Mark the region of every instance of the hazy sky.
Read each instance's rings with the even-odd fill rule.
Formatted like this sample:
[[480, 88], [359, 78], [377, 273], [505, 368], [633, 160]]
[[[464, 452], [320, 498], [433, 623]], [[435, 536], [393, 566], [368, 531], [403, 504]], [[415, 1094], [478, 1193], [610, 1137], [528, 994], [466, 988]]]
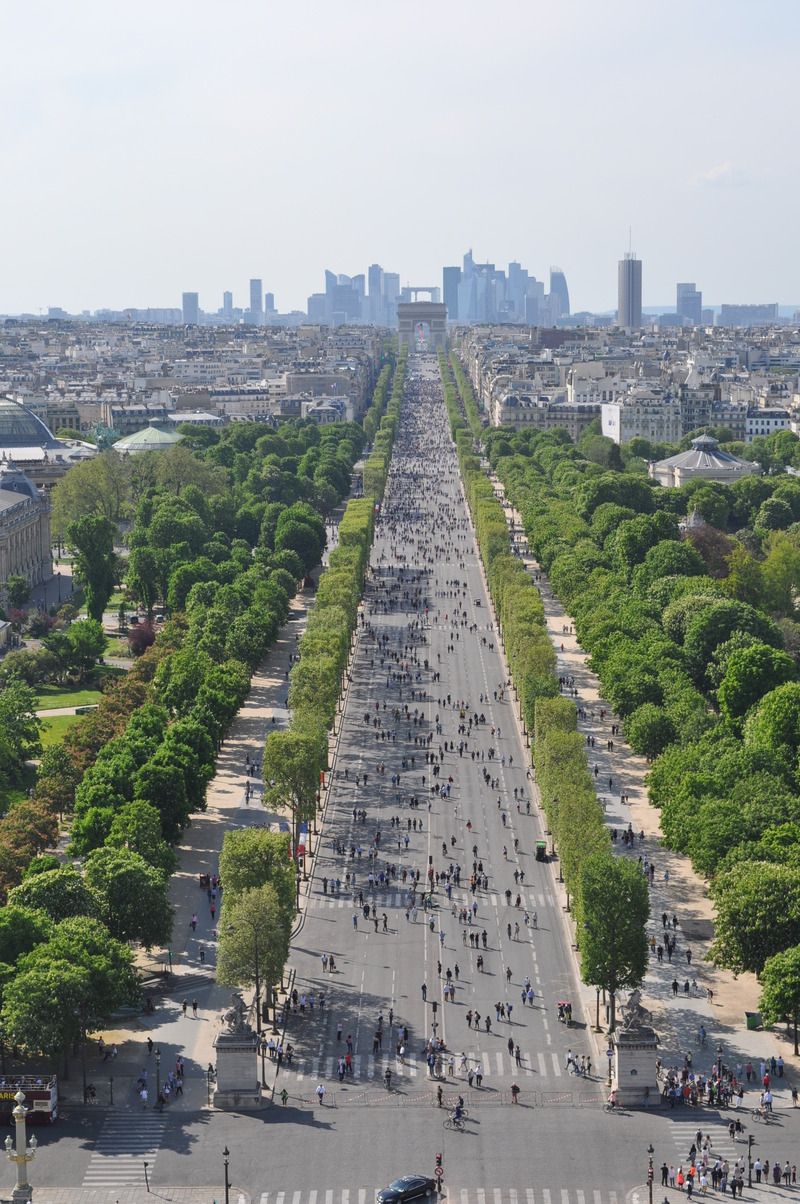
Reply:
[[261, 276], [282, 310], [304, 306], [308, 293], [321, 290], [323, 268], [355, 275], [375, 260], [410, 284], [441, 284], [441, 265], [459, 262], [466, 249], [501, 266], [515, 258], [541, 279], [557, 263], [567, 274], [573, 309], [605, 309], [616, 305], [616, 261], [628, 246], [628, 228], [644, 265], [644, 304], [674, 303], [676, 280], [696, 280], [708, 303], [800, 301], [800, 266], [797, 66], [800, 0], [281, 0], [144, 0], [123, 4], [94, 0], [6, 0], [0, 13], [2, 136], [0, 143], [0, 312], [180, 304], [182, 290], [197, 290], [205, 310], [219, 308], [224, 288], [245, 306], [249, 276]]

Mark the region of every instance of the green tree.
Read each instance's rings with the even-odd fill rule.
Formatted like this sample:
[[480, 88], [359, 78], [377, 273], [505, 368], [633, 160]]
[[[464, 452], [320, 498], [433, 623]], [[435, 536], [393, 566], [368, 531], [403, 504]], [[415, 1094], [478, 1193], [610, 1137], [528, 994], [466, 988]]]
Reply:
[[52, 519], [53, 533], [63, 539], [70, 524], [88, 516], [105, 517], [115, 528], [123, 516], [131, 495], [131, 465], [127, 458], [109, 449], [91, 459], [77, 464], [56, 483], [52, 493]]
[[87, 857], [85, 869], [87, 885], [95, 892], [100, 904], [100, 916], [114, 937], [123, 941], [137, 940], [147, 948], [169, 942], [172, 926], [172, 911], [167, 898], [166, 876], [137, 853], [125, 848], [105, 847], [94, 851]]
[[87, 884], [80, 873], [70, 865], [57, 870], [51, 870], [27, 879], [9, 893], [8, 901], [11, 906], [43, 911], [56, 922], [74, 916], [100, 916], [100, 902], [96, 894]]
[[792, 509], [788, 502], [779, 497], [774, 496], [765, 500], [759, 508], [754, 521], [754, 527], [766, 530], [784, 530], [790, 526], [794, 520]]
[[102, 622], [103, 614], [114, 588], [116, 561], [114, 549], [115, 526], [108, 518], [90, 514], [68, 524], [66, 534], [67, 542], [75, 553], [75, 568], [85, 590], [89, 617]]
[[711, 884], [710, 893], [716, 907], [715, 937], [708, 955], [713, 962], [738, 974], [749, 970], [760, 975], [768, 958], [800, 943], [800, 870], [771, 863], [747, 862], [718, 875]]
[[41, 750], [39, 734], [40, 723], [36, 716], [36, 694], [30, 687], [19, 681], [11, 681], [0, 692], [0, 782], [4, 776], [8, 780], [19, 774], [25, 761], [36, 756]]
[[0, 963], [14, 965], [19, 957], [31, 951], [35, 946], [48, 939], [53, 929], [53, 922], [44, 912], [21, 906], [7, 906], [0, 909]]
[[274, 888], [267, 884], [244, 891], [225, 907], [225, 922], [221, 925], [217, 961], [217, 981], [226, 986], [242, 986], [251, 982], [255, 984], [255, 1004], [260, 1011], [260, 987], [264, 984], [269, 988], [280, 981], [289, 952], [290, 928], [290, 916], [280, 902]]
[[26, 578], [20, 575], [11, 575], [6, 581], [3, 587], [5, 591], [8, 603], [11, 608], [18, 609], [24, 606], [29, 599], [31, 593], [30, 586]]
[[274, 888], [279, 902], [289, 916], [293, 915], [295, 903], [295, 874], [289, 857], [290, 843], [289, 833], [277, 833], [259, 828], [244, 828], [226, 832], [220, 857], [220, 875], [224, 883], [227, 898], [235, 897], [247, 890], [268, 884]]
[[786, 653], [762, 643], [755, 643], [731, 653], [727, 660], [724, 676], [716, 693], [722, 715], [735, 726], [762, 697], [780, 685], [796, 679], [797, 669], [791, 657]]
[[107, 638], [100, 622], [91, 618], [71, 624], [66, 635], [70, 646], [72, 667], [77, 671], [81, 680], [85, 679], [95, 668], [98, 660], [104, 653], [107, 643]]
[[319, 749], [311, 735], [287, 729], [269, 734], [266, 741], [262, 766], [263, 779], [265, 783], [265, 800], [275, 809], [286, 807], [291, 811], [293, 822], [293, 848], [297, 847], [298, 827], [300, 820], [310, 820], [314, 815], [320, 768]]
[[149, 803], [138, 801], [125, 804], [113, 816], [105, 841], [106, 847], [129, 850], [139, 855], [146, 861], [166, 875], [173, 874], [178, 861], [175, 852], [162, 837], [160, 815]]
[[760, 1007], [765, 1026], [771, 1026], [786, 1018], [790, 1018], [793, 1026], [794, 1052], [796, 1056], [800, 1051], [798, 1044], [798, 1015], [800, 1011], [800, 944], [778, 953], [767, 959], [760, 976], [761, 988]]
[[650, 912], [647, 881], [637, 865], [603, 852], [589, 855], [583, 862], [579, 883], [579, 941], [581, 952], [581, 972], [583, 981], [610, 992], [611, 1004], [610, 1032], [616, 1028], [616, 995], [620, 988], [639, 986], [646, 972], [648, 959], [646, 928]]
[[654, 758], [676, 739], [676, 729], [670, 717], [663, 707], [650, 703], [645, 703], [634, 711], [625, 721], [625, 736], [634, 751], [650, 759]]
[[144, 545], [132, 549], [128, 560], [127, 583], [134, 596], [144, 605], [148, 619], [152, 620], [154, 607], [159, 595], [161, 576], [161, 562], [155, 550]]

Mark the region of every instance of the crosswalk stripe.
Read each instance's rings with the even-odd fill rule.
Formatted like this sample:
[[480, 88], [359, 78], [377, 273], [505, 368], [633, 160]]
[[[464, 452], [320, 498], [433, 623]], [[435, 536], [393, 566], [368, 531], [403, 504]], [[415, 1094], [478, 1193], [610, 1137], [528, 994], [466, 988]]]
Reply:
[[503, 1072], [503, 1053], [497, 1050], [496, 1055], [497, 1070], [496, 1072], [498, 1076], [502, 1076]]
[[275, 1204], [284, 1204], [285, 1194], [284, 1192], [279, 1192], [276, 1197]]
[[494, 1204], [502, 1204], [502, 1191], [496, 1187], [494, 1190]]
[[617, 1192], [613, 1190], [609, 1192], [609, 1204], [617, 1204]]
[[576, 1189], [577, 1204], [585, 1204], [585, 1198], [584, 1191], [580, 1189]]
[[593, 1190], [593, 1204], [601, 1204], [601, 1194], [599, 1190]]
[[300, 1204], [301, 1195], [302, 1195], [301, 1191], [297, 1190], [293, 1194], [292, 1200], [292, 1204]]
[[342, 1194], [341, 1200], [341, 1204], [349, 1204], [349, 1200], [350, 1194], [349, 1189], [343, 1189]]
[[562, 1072], [559, 1057], [554, 1051], [551, 1055], [553, 1066], [554, 1073], [556, 1077], [561, 1077]]
[[534, 1193], [532, 1188], [526, 1188], [526, 1204], [534, 1204]]
[[537, 1059], [539, 1071], [542, 1076], [546, 1077], [547, 1073], [544, 1055], [542, 1052], [537, 1052]]
[[325, 1193], [325, 1204], [333, 1204], [333, 1196], [334, 1194], [332, 1189], [328, 1189]]
[[561, 1196], [562, 1204], [570, 1204], [569, 1197], [569, 1192], [565, 1189], [561, 1189]]
[[362, 1188], [358, 1188], [358, 1204], [366, 1204], [366, 1189]]
[[543, 1204], [551, 1204], [551, 1197], [549, 1189], [545, 1188], [542, 1190]]
[[460, 1194], [460, 1198], [461, 1204], [469, 1204], [469, 1193], [467, 1189], [461, 1189]]
[[262, 1192], [260, 1199], [260, 1204], [269, 1204], [269, 1192]]
[[309, 1193], [309, 1197], [308, 1204], [316, 1204], [317, 1196], [317, 1191], [312, 1189]]
[[477, 1189], [477, 1198], [478, 1204], [486, 1204], [486, 1197], [484, 1189]]
[[517, 1193], [516, 1189], [509, 1189], [509, 1204], [518, 1204]]

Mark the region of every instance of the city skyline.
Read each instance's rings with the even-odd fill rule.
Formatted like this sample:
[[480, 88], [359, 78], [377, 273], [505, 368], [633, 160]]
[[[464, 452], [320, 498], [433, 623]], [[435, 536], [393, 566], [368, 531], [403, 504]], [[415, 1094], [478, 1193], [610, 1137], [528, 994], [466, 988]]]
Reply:
[[470, 244], [477, 260], [529, 262], [541, 276], [556, 262], [568, 278], [573, 310], [609, 311], [615, 307], [615, 266], [630, 226], [645, 268], [643, 305], [663, 305], [675, 295], [675, 281], [701, 280], [709, 302], [797, 303], [800, 250], [783, 232], [792, 226], [799, 167], [784, 152], [793, 135], [793, 49], [800, 24], [797, 5], [773, 0], [769, 15], [743, 2], [676, 3], [663, 11], [620, 0], [597, 6], [570, 0], [556, 7], [504, 0], [491, 13], [475, 0], [376, 5], [350, 0], [334, 9], [316, 1], [298, 8], [233, 0], [224, 23], [211, 3], [142, 4], [112, 12], [90, 0], [68, 15], [50, 0], [4, 13], [5, 187], [0, 212], [7, 238], [0, 292], [0, 313], [177, 305], [184, 290], [211, 299], [260, 277], [285, 311], [303, 307], [324, 263], [398, 265], [402, 284], [427, 283], [439, 265], [455, 264]]

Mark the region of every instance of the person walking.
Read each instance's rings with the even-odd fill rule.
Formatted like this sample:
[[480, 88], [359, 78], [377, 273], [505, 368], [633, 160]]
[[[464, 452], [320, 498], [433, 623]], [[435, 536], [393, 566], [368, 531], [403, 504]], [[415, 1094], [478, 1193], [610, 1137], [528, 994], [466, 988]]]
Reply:
[[316, 1089], [316, 1094], [318, 1098], [320, 1105], [323, 1105], [326, 1092], [325, 1084], [319, 1083]]

